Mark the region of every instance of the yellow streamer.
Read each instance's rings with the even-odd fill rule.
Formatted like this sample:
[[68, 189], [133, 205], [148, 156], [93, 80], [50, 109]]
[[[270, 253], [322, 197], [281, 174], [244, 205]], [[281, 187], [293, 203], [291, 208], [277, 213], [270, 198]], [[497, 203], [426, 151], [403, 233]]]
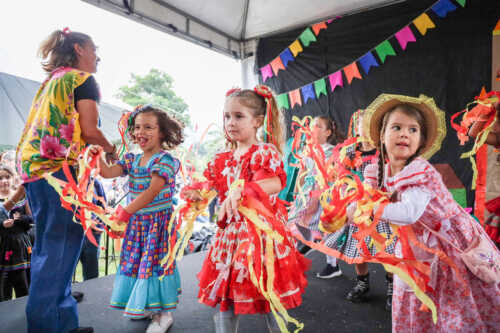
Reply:
[[437, 309], [434, 303], [431, 298], [424, 293], [416, 284], [412, 278], [401, 269], [392, 265], [382, 264], [387, 272], [390, 272], [395, 274], [411, 287], [414, 292], [416, 297], [425, 305], [429, 308], [432, 314], [432, 320], [435, 325], [437, 321]]

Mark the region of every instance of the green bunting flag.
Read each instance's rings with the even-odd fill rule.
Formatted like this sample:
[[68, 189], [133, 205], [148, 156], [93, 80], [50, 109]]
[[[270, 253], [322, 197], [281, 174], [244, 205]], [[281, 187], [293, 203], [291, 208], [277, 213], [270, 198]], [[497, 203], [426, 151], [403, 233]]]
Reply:
[[460, 4], [462, 7], [465, 7], [466, 0], [456, 0], [456, 2]]
[[316, 41], [316, 37], [310, 28], [309, 28], [305, 30], [304, 30], [300, 36], [299, 35], [299, 39], [305, 47], [309, 46], [310, 43]]
[[314, 82], [314, 87], [317, 98], [318, 97], [323, 93], [325, 96], [327, 95], [326, 82], [324, 78], [321, 79]]
[[382, 63], [386, 62], [385, 61], [385, 58], [389, 55], [395, 56], [396, 54], [392, 46], [388, 40], [385, 40], [385, 41], [379, 44], [375, 49]]
[[277, 105], [279, 109], [289, 109], [289, 104], [288, 95], [286, 92], [285, 94], [281, 94], [277, 96]]

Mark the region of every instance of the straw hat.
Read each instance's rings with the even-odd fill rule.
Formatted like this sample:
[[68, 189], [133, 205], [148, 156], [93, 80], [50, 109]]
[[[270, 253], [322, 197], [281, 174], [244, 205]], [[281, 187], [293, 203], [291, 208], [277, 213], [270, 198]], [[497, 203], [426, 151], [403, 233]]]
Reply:
[[424, 118], [427, 125], [427, 138], [424, 146], [420, 151], [420, 156], [428, 159], [440, 149], [442, 142], [446, 135], [446, 129], [445, 114], [442, 110], [438, 108], [433, 99], [424, 95], [418, 97], [414, 97], [392, 94], [381, 94], [367, 107], [363, 117], [363, 130], [375, 146], [379, 147], [380, 137], [380, 132], [384, 115], [396, 105], [404, 103], [412, 106], [419, 110]]

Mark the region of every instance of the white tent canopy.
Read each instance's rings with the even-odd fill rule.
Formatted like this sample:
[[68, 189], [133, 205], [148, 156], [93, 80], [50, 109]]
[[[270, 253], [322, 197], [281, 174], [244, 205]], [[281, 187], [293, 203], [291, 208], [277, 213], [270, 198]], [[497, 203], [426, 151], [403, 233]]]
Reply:
[[240, 59], [244, 59], [253, 53], [253, 45], [252, 41], [261, 37], [301, 27], [341, 15], [348, 15], [392, 4], [403, 0], [311, 0], [305, 1], [295, 0], [145, 0], [81, 0], [179, 37], [230, 56]]

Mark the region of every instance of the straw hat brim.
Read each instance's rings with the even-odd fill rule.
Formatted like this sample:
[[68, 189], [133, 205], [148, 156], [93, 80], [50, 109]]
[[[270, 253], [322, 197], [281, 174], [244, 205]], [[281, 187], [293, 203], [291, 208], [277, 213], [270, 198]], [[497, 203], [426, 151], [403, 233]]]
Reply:
[[445, 114], [442, 110], [438, 108], [433, 99], [424, 95], [418, 97], [414, 97], [392, 94], [381, 94], [367, 107], [363, 117], [363, 133], [369, 133], [368, 137], [376, 147], [379, 147], [380, 139], [380, 132], [384, 115], [398, 104], [408, 104], [419, 110], [424, 118], [427, 126], [427, 137], [425, 145], [420, 151], [420, 156], [428, 159], [439, 150], [446, 135], [446, 125]]

